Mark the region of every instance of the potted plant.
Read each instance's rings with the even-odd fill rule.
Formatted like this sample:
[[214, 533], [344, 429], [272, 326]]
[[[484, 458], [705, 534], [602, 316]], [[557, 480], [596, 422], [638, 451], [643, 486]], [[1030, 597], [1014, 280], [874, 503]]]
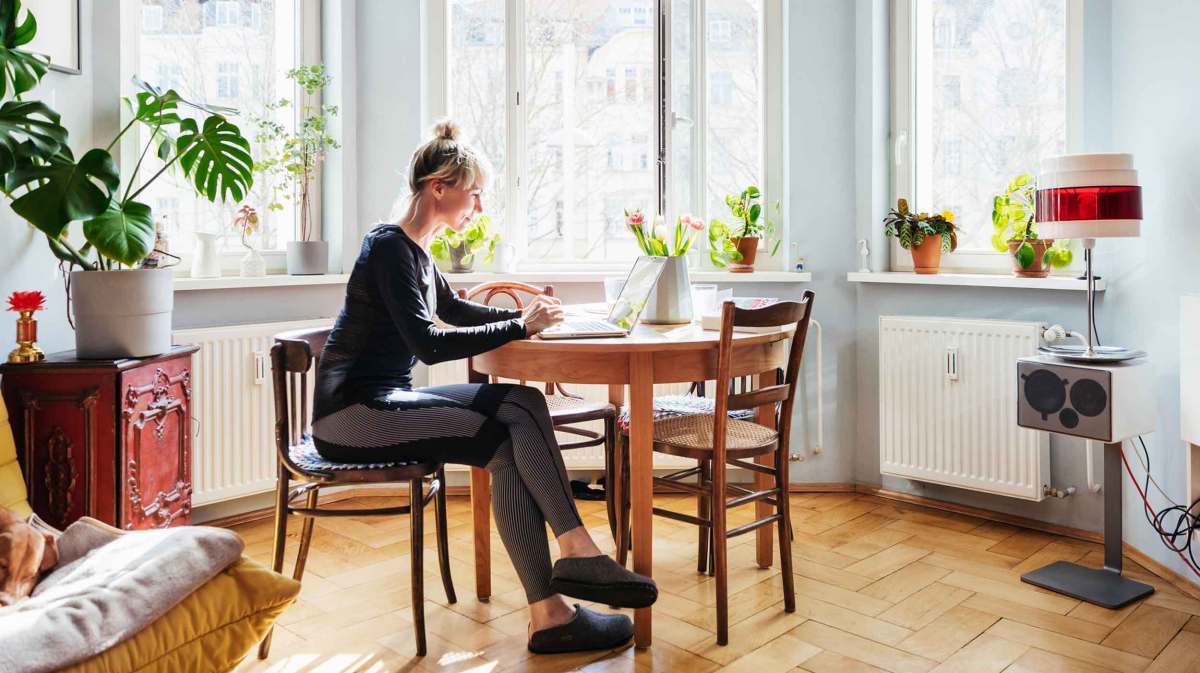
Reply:
[[643, 322], [654, 324], [673, 324], [688, 323], [692, 321], [691, 289], [686, 256], [695, 239], [704, 228], [703, 221], [689, 214], [679, 215], [672, 229], [672, 238], [668, 242], [661, 216], [656, 216], [648, 229], [645, 216], [640, 209], [625, 210], [626, 224], [645, 255], [667, 257], [667, 261], [649, 298], [642, 318]]
[[[329, 119], [338, 115], [338, 106], [303, 102], [298, 106], [301, 119], [293, 132], [274, 118], [275, 111], [295, 105], [285, 98], [266, 106], [267, 116], [255, 120], [258, 130], [255, 140], [264, 146], [263, 158], [253, 166], [255, 170], [269, 179], [271, 200], [267, 208], [272, 211], [282, 210], [284, 198], [293, 200], [299, 208], [299, 221], [295, 240], [288, 242], [286, 256], [288, 273], [292, 275], [313, 275], [326, 273], [328, 266], [328, 243], [323, 240], [312, 240], [314, 229], [311, 209], [313, 180], [328, 150], [340, 148], [340, 143], [328, 133]], [[302, 89], [306, 100], [314, 100], [331, 81], [322, 64], [295, 67], [285, 74]]]
[[[152, 355], [170, 350], [173, 301], [172, 272], [168, 269], [139, 269], [155, 242], [155, 227], [150, 207], [136, 199], [167, 169], [178, 168], [201, 196], [211, 200], [242, 199], [252, 183], [250, 145], [224, 114], [233, 111], [185, 101], [173, 90], [163, 91], [134, 79], [143, 90], [126, 100], [130, 119], [106, 147], [89, 149], [77, 158], [68, 145], [68, 133], [58, 113], [40, 101], [21, 99], [45, 76], [46, 59], [20, 49], [32, 39], [37, 29], [33, 14], [21, 11], [19, 0], [0, 0], [0, 171], [13, 211], [46, 235], [49, 247], [69, 272], [68, 297], [74, 316], [77, 355], [82, 358], [108, 358]], [[149, 129], [147, 140], [132, 171], [123, 181], [110, 152], [135, 125]], [[151, 149], [162, 164], [149, 178], [142, 175], [143, 163]], [[194, 117], [181, 116], [179, 106], [187, 105]], [[78, 222], [81, 235], [71, 236], [71, 223]]]
[[497, 233], [489, 235], [490, 217], [486, 215], [479, 215], [466, 227], [461, 232], [446, 228], [435, 237], [431, 244], [430, 251], [435, 259], [450, 264], [449, 271], [455, 273], [467, 273], [473, 270], [476, 257], [480, 250], [486, 249], [484, 256], [484, 262], [491, 262], [501, 235]]
[[953, 252], [957, 246], [957, 229], [954, 223], [954, 214], [948, 210], [936, 214], [910, 212], [906, 199], [900, 198], [897, 203], [897, 207], [888, 213], [884, 220], [886, 236], [896, 237], [903, 248], [911, 251], [915, 274], [935, 274], [939, 272], [941, 256], [945, 253]]
[[265, 260], [251, 242], [254, 233], [259, 230], [260, 220], [258, 213], [254, 208], [248, 205], [243, 205], [236, 213], [233, 222], [233, 227], [239, 231], [241, 243], [247, 250], [246, 254], [240, 261], [240, 277], [261, 277], [265, 275]]
[[1068, 241], [1058, 241], [1039, 238], [1036, 229], [1034, 199], [1036, 184], [1030, 173], [1021, 173], [1010, 182], [1003, 194], [994, 197], [992, 216], [994, 231], [991, 241], [996, 250], [1009, 253], [1012, 259], [1014, 276], [1041, 278], [1049, 275], [1051, 268], [1063, 268], [1070, 264], [1073, 256]]
[[[722, 268], [728, 266], [731, 272], [747, 273], [753, 271], [760, 240], [764, 240], [770, 248], [770, 255], [774, 256], [777, 252], [781, 241], [775, 235], [775, 222], [764, 216], [762, 205], [758, 203], [762, 193], [756, 185], [750, 185], [738, 195], [727, 195], [724, 200], [738, 222], [734, 228], [715, 218], [709, 228], [710, 258], [715, 267]], [[776, 201], [774, 210], [779, 211], [780, 203]]]

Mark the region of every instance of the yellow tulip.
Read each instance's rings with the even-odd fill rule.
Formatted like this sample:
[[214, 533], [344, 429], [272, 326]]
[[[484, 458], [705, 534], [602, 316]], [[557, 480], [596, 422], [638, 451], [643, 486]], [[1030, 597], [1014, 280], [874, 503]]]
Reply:
[[946, 210], [941, 213], [943, 218], [948, 222], [954, 223], [954, 214], [951, 210]]

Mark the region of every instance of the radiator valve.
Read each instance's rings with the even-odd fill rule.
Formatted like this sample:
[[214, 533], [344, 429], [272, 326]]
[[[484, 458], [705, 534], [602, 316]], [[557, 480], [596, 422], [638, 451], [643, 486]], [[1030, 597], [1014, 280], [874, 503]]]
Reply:
[[1063, 489], [1057, 489], [1049, 485], [1044, 485], [1043, 490], [1043, 494], [1048, 497], [1060, 498], [1065, 498], [1074, 494], [1077, 489], [1073, 486]]

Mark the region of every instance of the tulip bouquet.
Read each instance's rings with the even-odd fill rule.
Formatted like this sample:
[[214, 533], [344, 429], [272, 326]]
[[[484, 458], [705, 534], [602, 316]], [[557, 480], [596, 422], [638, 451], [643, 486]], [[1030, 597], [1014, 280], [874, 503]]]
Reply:
[[641, 209], [624, 210], [627, 225], [637, 241], [640, 248], [647, 256], [683, 256], [688, 252], [697, 235], [704, 229], [704, 222], [691, 214], [680, 215], [676, 220], [672, 239], [669, 246], [665, 233], [662, 216], [656, 216], [647, 231], [646, 218]]

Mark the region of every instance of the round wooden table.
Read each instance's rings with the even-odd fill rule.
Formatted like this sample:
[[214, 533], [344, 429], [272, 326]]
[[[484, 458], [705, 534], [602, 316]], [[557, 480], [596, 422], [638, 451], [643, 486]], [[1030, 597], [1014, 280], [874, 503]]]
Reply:
[[[625, 401], [625, 386], [629, 387], [630, 427], [630, 486], [633, 570], [652, 577], [652, 401], [654, 384], [715, 380], [717, 373], [717, 351], [719, 332], [702, 330], [698, 323], [671, 326], [639, 325], [631, 336], [620, 338], [545, 340], [535, 338], [517, 341], [472, 358], [476, 374], [528, 381], [608, 385], [610, 402], [619, 406]], [[758, 375], [759, 385], [774, 385], [776, 369], [787, 364], [789, 328], [763, 333], [735, 333], [731, 376]], [[490, 523], [488, 513], [488, 477], [485, 470], [472, 469], [472, 501], [474, 512], [477, 593], [482, 600], [490, 596]], [[635, 612], [636, 646], [645, 648], [651, 644], [652, 608], [645, 608]], [[757, 529], [758, 564], [763, 567], [771, 566], [773, 524]], [[774, 406], [770, 404], [758, 410], [758, 422], [774, 426]], [[609, 487], [620, 488], [620, 480]], [[758, 502], [760, 508], [770, 507]]]

